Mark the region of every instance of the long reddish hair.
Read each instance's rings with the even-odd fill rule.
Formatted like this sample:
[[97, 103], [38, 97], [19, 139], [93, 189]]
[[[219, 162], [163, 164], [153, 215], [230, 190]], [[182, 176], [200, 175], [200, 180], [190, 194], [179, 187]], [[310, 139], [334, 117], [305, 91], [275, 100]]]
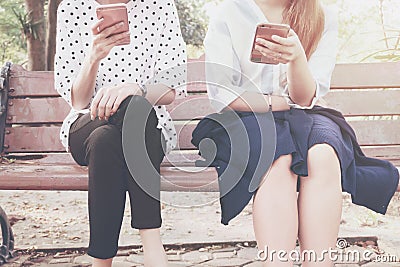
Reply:
[[289, 0], [289, 2], [283, 13], [283, 19], [284, 23], [289, 24], [298, 36], [302, 44], [308, 59], [316, 49], [320, 40], [322, 36], [325, 24], [325, 15], [322, 7], [319, 0]]

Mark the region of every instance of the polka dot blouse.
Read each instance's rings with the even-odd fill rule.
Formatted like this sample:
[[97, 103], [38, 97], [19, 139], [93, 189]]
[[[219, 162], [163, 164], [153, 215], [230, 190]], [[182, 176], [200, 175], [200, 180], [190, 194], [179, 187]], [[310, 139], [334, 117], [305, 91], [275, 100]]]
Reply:
[[[112, 49], [107, 57], [102, 60], [97, 74], [95, 92], [103, 87], [117, 85], [123, 83], [137, 83], [150, 84], [161, 83], [176, 90], [176, 98], [182, 98], [186, 96], [186, 46], [181, 34], [178, 16], [173, 0], [132, 0], [127, 3], [131, 40], [130, 45], [117, 46]], [[60, 138], [62, 143], [68, 151], [68, 139], [70, 126], [78, 117], [79, 113], [87, 112], [87, 110], [79, 111], [72, 108], [71, 101], [71, 90], [73, 82], [79, 72], [85, 57], [89, 52], [92, 41], [91, 27], [97, 20], [95, 8], [100, 4], [94, 0], [63, 0], [58, 9], [57, 36], [57, 45], [55, 61], [55, 88], [64, 99], [71, 105], [71, 111], [65, 119], [60, 132]], [[177, 140], [177, 134], [170, 115], [164, 106], [154, 106], [159, 121], [158, 126], [162, 131], [166, 141], [167, 153], [175, 147]]]

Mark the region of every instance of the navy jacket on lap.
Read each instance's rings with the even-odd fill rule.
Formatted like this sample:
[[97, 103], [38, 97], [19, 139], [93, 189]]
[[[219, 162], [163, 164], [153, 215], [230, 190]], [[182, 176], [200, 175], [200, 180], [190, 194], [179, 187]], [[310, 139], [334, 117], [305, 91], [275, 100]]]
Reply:
[[[307, 163], [308, 140], [313, 124], [313, 120], [309, 114], [318, 114], [328, 117], [340, 127], [343, 139], [340, 147], [350, 153], [343, 153], [337, 151], [338, 155], [352, 155], [352, 158], [341, 159], [342, 179], [342, 190], [351, 194], [352, 203], [364, 206], [381, 214], [385, 214], [389, 203], [396, 190], [399, 180], [399, 172], [390, 162], [373, 158], [366, 157], [359, 146], [354, 132], [341, 113], [335, 110], [318, 106], [310, 110], [294, 109], [282, 112], [266, 113], [239, 112], [229, 111], [221, 113], [214, 113], [202, 119], [192, 133], [192, 143], [199, 149], [199, 153], [206, 161], [196, 161], [196, 166], [214, 166], [219, 176], [220, 196], [222, 223], [227, 225], [231, 219], [237, 216], [250, 201], [260, 181], [272, 163], [276, 159], [274, 155], [275, 138], [292, 138], [283, 136], [275, 136], [274, 120], [286, 120], [290, 126], [290, 134], [295, 136], [297, 152], [292, 154], [292, 170], [299, 175], [308, 176]], [[277, 123], [275, 127], [280, 127]]]

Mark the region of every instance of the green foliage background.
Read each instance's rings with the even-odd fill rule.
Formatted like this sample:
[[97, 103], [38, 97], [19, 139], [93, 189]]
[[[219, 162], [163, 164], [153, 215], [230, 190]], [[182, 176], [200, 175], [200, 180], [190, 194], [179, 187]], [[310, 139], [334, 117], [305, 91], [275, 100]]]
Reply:
[[[400, 1], [396, 0], [321, 0], [326, 4], [331, 4], [336, 6], [339, 12], [340, 30], [340, 49], [337, 62], [382, 61], [400, 61], [400, 22], [397, 15], [400, 11]], [[23, 0], [0, 0], [0, 64], [6, 61], [22, 64], [26, 62], [26, 43], [23, 37], [21, 26], [13, 11], [13, 9], [19, 14], [25, 14]], [[217, 4], [222, 0], [175, 0], [180, 18], [183, 36], [188, 46], [189, 56], [196, 57], [203, 53], [202, 42], [206, 32], [208, 20], [207, 11], [210, 4]]]
[[21, 14], [25, 14], [24, 5], [23, 6], [24, 0], [0, 0], [0, 62], [11, 61], [15, 62], [22, 63], [26, 60], [26, 43], [24, 39], [21, 31], [21, 27], [16, 16], [13, 11]]

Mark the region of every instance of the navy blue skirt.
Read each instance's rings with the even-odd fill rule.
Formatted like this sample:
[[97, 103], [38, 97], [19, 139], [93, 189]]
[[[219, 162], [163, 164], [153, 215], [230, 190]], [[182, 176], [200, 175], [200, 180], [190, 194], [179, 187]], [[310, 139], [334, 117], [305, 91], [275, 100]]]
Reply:
[[[299, 176], [308, 176], [307, 154], [309, 149], [316, 144], [328, 144], [334, 149], [339, 160], [341, 169], [342, 183], [342, 191], [346, 192], [351, 194], [353, 203], [361, 205], [380, 213], [385, 214], [389, 203], [397, 188], [399, 180], [398, 170], [388, 161], [365, 157], [356, 141], [356, 137], [354, 132], [338, 111], [317, 107], [312, 110], [305, 111], [293, 110], [273, 113], [275, 121], [276, 133], [276, 150], [274, 160], [278, 159], [280, 156], [291, 154], [292, 156], [291, 170]], [[300, 180], [298, 180], [298, 189], [299, 185]], [[332, 117], [336, 122], [331, 119]]]
[[339, 159], [342, 171], [346, 169], [354, 158], [354, 152], [343, 144], [345, 143], [339, 126], [330, 119], [322, 115], [316, 114], [307, 114], [312, 121], [308, 136], [303, 129], [296, 129], [288, 122], [287, 117], [290, 113], [288, 112], [274, 112], [275, 125], [276, 129], [276, 148], [274, 160], [278, 159], [280, 156], [292, 154], [292, 159], [291, 170], [299, 176], [308, 176], [307, 154], [309, 149], [316, 144], [327, 144], [333, 147]]
[[[358, 143], [354, 131], [340, 112], [327, 108], [316, 106], [310, 110], [291, 109], [287, 111], [273, 112], [273, 118], [264, 113], [236, 112], [240, 119], [231, 116], [231, 112], [211, 114], [200, 121], [192, 135], [192, 143], [199, 148], [200, 154], [206, 161], [195, 162], [197, 166], [203, 164], [216, 167], [218, 173], [221, 195], [221, 223], [226, 224], [241, 212], [253, 195], [254, 191], [250, 190], [253, 178], [261, 179], [265, 172], [257, 173], [260, 160], [260, 152], [265, 133], [270, 121], [275, 120], [276, 140], [274, 161], [283, 155], [292, 155], [291, 170], [299, 176], [308, 177], [307, 158], [309, 149], [316, 144], [328, 144], [334, 149], [340, 162], [341, 172], [342, 191], [350, 193], [353, 203], [364, 206], [381, 214], [385, 214], [389, 203], [397, 188], [399, 180], [399, 172], [390, 162], [365, 156]], [[247, 137], [239, 131], [234, 131], [244, 126], [250, 146], [249, 160], [244, 173], [231, 168], [227, 176], [225, 170], [241, 161], [243, 154], [240, 149], [232, 150], [231, 140], [240, 140]], [[216, 156], [205, 148], [200, 148], [199, 144], [204, 139], [211, 139], [217, 147]], [[232, 178], [239, 181], [231, 190], [228, 186], [229, 191], [223, 190]], [[259, 121], [265, 121], [265, 128], [260, 128]], [[215, 121], [225, 121], [225, 127], [219, 123]], [[230, 135], [226, 132], [226, 127], [230, 128]]]

